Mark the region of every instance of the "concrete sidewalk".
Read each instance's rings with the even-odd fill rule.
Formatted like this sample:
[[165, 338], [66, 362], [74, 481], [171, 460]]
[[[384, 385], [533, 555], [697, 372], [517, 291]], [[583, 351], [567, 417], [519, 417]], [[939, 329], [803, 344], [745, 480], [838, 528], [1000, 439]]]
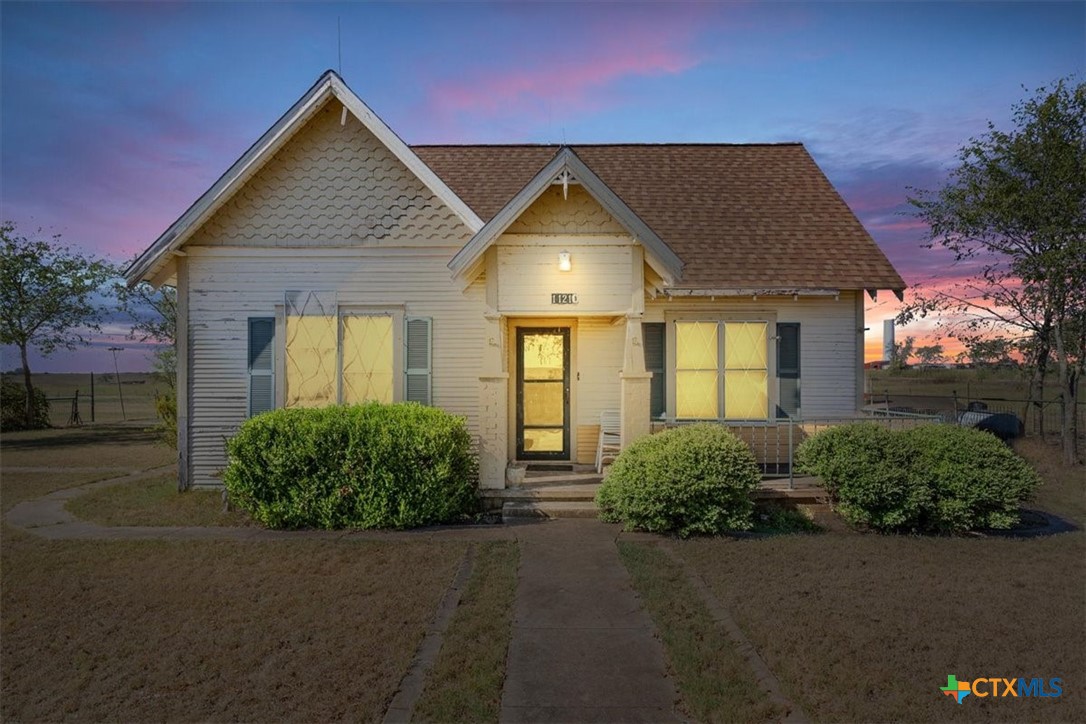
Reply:
[[634, 591], [615, 544], [620, 528], [593, 520], [564, 519], [541, 524], [516, 526], [521, 559], [500, 718], [504, 722], [545, 721], [578, 722], [624, 721], [677, 721], [678, 694], [666, 670], [664, 651], [651, 620]]

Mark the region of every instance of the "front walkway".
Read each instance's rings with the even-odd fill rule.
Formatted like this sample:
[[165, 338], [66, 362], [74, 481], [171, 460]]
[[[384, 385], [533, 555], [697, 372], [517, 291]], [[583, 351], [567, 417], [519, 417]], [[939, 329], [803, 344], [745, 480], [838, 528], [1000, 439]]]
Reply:
[[584, 722], [615, 721], [678, 721], [675, 706], [678, 696], [666, 669], [664, 651], [650, 619], [633, 590], [627, 570], [620, 560], [616, 543], [620, 528], [591, 520], [568, 519], [515, 527], [522, 552], [500, 719], [504, 722], [539, 721]]
[[150, 469], [60, 491], [15, 505], [4, 517], [8, 524], [48, 539], [141, 540], [295, 540], [302, 538], [401, 540], [418, 539], [517, 540], [521, 549], [511, 642], [508, 651], [500, 717], [503, 722], [538, 721], [587, 722], [612, 721], [679, 721], [677, 690], [667, 671], [665, 653], [652, 622], [633, 589], [615, 542], [621, 537], [639, 538], [639, 534], [622, 534], [619, 527], [594, 520], [574, 519], [515, 525], [456, 526], [399, 532], [277, 531], [259, 528], [159, 527], [108, 527], [77, 519], [64, 508], [67, 501], [94, 489], [158, 475], [162, 469]]

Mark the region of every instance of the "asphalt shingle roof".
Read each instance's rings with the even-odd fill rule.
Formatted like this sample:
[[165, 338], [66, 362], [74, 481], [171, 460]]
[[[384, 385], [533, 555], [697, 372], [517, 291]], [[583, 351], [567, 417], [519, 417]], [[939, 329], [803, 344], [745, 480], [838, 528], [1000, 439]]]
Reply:
[[[570, 147], [686, 264], [678, 288], [726, 289], [775, 288], [904, 289], [903, 280], [801, 144], [728, 145], [696, 144], [574, 145]], [[413, 146], [413, 151], [485, 221], [489, 220], [562, 148], [556, 145], [457, 145], [453, 146]]]

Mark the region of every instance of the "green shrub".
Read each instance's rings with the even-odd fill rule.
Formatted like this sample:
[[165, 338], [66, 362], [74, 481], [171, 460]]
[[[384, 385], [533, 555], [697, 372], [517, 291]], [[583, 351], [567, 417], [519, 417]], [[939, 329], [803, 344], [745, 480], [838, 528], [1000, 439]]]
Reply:
[[977, 429], [948, 425], [926, 425], [900, 433], [912, 448], [912, 473], [915, 479], [931, 490], [931, 502], [920, 525], [921, 529], [939, 532], [959, 532], [981, 529], [1005, 529], [1017, 524], [1020, 503], [1029, 498], [1040, 482], [1040, 478], [1029, 464], [993, 435]]
[[798, 470], [819, 476], [843, 518], [852, 524], [866, 526], [882, 531], [909, 529], [915, 526], [928, 503], [929, 492], [925, 487], [915, 485], [910, 475], [909, 464], [910, 452], [908, 444], [891, 431], [877, 424], [864, 422], [835, 426], [815, 435], [802, 443], [796, 451], [795, 459]]
[[622, 522], [627, 530], [636, 529], [662, 533], [675, 533], [683, 537], [695, 534], [717, 534], [728, 531], [749, 529], [752, 524], [752, 491], [758, 486], [761, 475], [753, 454], [745, 444], [720, 425], [700, 424], [675, 428], [640, 439], [621, 452], [614, 462], [597, 495], [602, 519], [609, 522]]
[[820, 476], [839, 513], [849, 522], [885, 532], [951, 533], [988, 528], [1009, 528], [1017, 522], [1019, 503], [1028, 498], [1040, 480], [1031, 467], [988, 432], [948, 425], [926, 425], [894, 433], [874, 423], [858, 423], [831, 428], [805, 441], [796, 451], [797, 470]]
[[165, 393], [155, 393], [155, 410], [160, 422], [151, 429], [164, 442], [172, 448], [177, 449], [177, 407], [176, 390], [168, 387]]
[[40, 429], [50, 427], [49, 416], [49, 403], [44, 392], [40, 389], [34, 387], [33, 396], [33, 406], [31, 424], [27, 426], [25, 405], [26, 399], [26, 388], [24, 384], [14, 379], [4, 376], [0, 381], [0, 430], [7, 432], [28, 429]]
[[230, 461], [223, 477], [230, 499], [258, 521], [272, 528], [408, 528], [457, 520], [474, 509], [478, 468], [464, 420], [437, 409], [410, 403], [387, 405], [371, 404], [305, 409], [279, 409], [249, 419], [226, 445]]

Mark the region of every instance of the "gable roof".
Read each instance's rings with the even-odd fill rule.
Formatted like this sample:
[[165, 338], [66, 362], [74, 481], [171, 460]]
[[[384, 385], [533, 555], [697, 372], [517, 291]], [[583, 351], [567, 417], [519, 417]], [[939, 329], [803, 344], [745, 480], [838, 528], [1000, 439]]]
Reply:
[[[906, 284], [803, 146], [795, 143], [738, 145], [710, 144], [657, 144], [571, 145], [569, 149], [686, 264], [675, 289], [880, 289], [903, 290]], [[414, 152], [454, 190], [483, 220], [491, 221], [563, 148], [555, 145], [412, 146]]]
[[336, 99], [382, 143], [474, 232], [483, 227], [483, 220], [465, 203], [358, 97], [334, 71], [329, 70], [287, 111], [190, 207], [146, 250], [132, 262], [125, 272], [126, 282], [131, 286], [143, 279], [152, 278], [169, 260], [172, 252], [178, 250], [191, 235], [246, 182], [331, 99]]
[[570, 147], [562, 147], [547, 164], [498, 211], [453, 258], [448, 265], [455, 275], [462, 275], [480, 260], [483, 253], [517, 218], [553, 184], [559, 175], [568, 172], [574, 181], [579, 184], [640, 243], [644, 246], [649, 264], [670, 284], [682, 274], [682, 262], [660, 237], [649, 227], [590, 169], [580, 160]]

